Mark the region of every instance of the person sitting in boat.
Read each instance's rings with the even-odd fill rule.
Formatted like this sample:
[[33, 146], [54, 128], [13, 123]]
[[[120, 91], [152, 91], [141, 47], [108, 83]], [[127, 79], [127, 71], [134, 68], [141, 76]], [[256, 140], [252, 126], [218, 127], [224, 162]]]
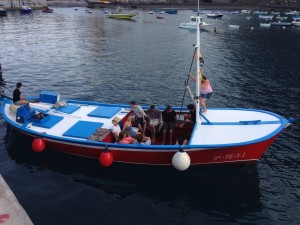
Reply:
[[187, 105], [187, 107], [190, 112], [190, 114], [185, 114], [184, 117], [184, 123], [181, 124], [180, 127], [189, 126], [193, 126], [195, 124], [196, 120], [196, 110], [194, 104], [191, 104]]
[[123, 131], [122, 130], [119, 134], [118, 143], [121, 144], [130, 144], [133, 143], [124, 137], [126, 137], [126, 133]]
[[129, 132], [130, 136], [133, 138], [135, 138], [136, 134], [136, 132], [133, 127], [132, 124], [132, 116], [130, 115], [129, 114], [124, 124], [123, 125], [122, 131], [126, 131]]
[[116, 141], [118, 140], [119, 136], [119, 134], [121, 131], [119, 124], [119, 123], [121, 119], [119, 117], [115, 116], [112, 120], [113, 127], [112, 125], [111, 131]]
[[136, 137], [136, 141], [133, 143], [136, 144], [151, 145], [151, 139], [148, 137], [145, 138], [141, 133], [137, 133]]
[[137, 105], [135, 101], [131, 101], [130, 104], [131, 106], [131, 110], [135, 113], [136, 117], [136, 121], [139, 128], [143, 135], [145, 136], [145, 132], [147, 124], [147, 117], [144, 111], [141, 106]]
[[172, 144], [173, 132], [174, 127], [176, 126], [177, 120], [176, 112], [173, 110], [171, 105], [168, 105], [166, 109], [162, 112], [163, 124], [163, 140], [162, 144], [165, 144], [165, 142], [167, 131], [169, 128], [170, 144]]
[[176, 140], [176, 145], [186, 145], [188, 143], [188, 139], [186, 139], [183, 135], [179, 135], [177, 141]]
[[16, 87], [13, 92], [13, 103], [16, 105], [23, 105], [29, 103], [29, 101], [25, 100], [25, 96], [21, 96], [21, 92], [20, 90], [22, 86], [22, 83], [20, 82], [19, 81], [16, 85]]
[[[202, 113], [205, 113], [207, 110], [206, 106], [206, 102], [211, 96], [213, 91], [211, 87], [210, 82], [207, 78], [207, 77], [202, 74], [202, 76], [200, 86], [200, 103], [203, 107], [203, 109]], [[189, 75], [192, 79], [194, 81], [196, 81], [196, 79], [190, 72]]]
[[150, 129], [151, 131], [152, 143], [155, 143], [156, 141], [156, 126], [160, 124], [161, 122], [161, 112], [156, 107], [155, 109], [155, 105], [151, 105], [150, 108], [147, 113], [149, 121]]

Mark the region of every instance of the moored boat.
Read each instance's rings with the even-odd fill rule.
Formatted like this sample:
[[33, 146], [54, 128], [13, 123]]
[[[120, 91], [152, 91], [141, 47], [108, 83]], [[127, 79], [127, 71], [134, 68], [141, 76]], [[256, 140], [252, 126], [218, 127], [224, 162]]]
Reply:
[[220, 18], [222, 18], [223, 14], [219, 13], [209, 13], [211, 14], [207, 14], [207, 18], [215, 19]]
[[[131, 114], [129, 104], [112, 104], [66, 99], [61, 99], [60, 93], [53, 91], [43, 91], [28, 99], [31, 103], [19, 107], [13, 103], [11, 99], [2, 93], [1, 116], [12, 129], [32, 141], [32, 147], [37, 152], [52, 149], [79, 156], [97, 159], [104, 166], [110, 166], [113, 162], [118, 163], [173, 166], [177, 169], [185, 171], [190, 165], [240, 163], [252, 163], [258, 161], [270, 145], [291, 122], [278, 114], [262, 110], [234, 108], [210, 108], [205, 112], [201, 112], [200, 105], [200, 84], [202, 77], [203, 58], [200, 52], [200, 18], [198, 18], [196, 43], [193, 49], [193, 59], [192, 63], [196, 62], [196, 81], [195, 96], [191, 101], [195, 108], [195, 124], [188, 126], [175, 126], [173, 136], [167, 145], [162, 145], [160, 133], [157, 134], [157, 142], [150, 145], [132, 144], [120, 144], [115, 141], [111, 129], [113, 120], [122, 127]], [[172, 107], [177, 112], [178, 120], [182, 123], [182, 115], [188, 112], [187, 107]], [[188, 136], [189, 142], [185, 145], [177, 145], [176, 140], [181, 135]], [[160, 111], [165, 110], [165, 106], [156, 106]], [[146, 111], [150, 106], [143, 106]]]
[[42, 10], [43, 13], [53, 13], [53, 9], [52, 9], [47, 6], [45, 6]]
[[23, 14], [28, 14], [32, 13], [32, 8], [26, 5], [22, 5], [21, 7], [20, 5], [20, 13]]
[[292, 26], [292, 23], [290, 22], [286, 22], [278, 21], [276, 22], [271, 22], [271, 26], [281, 26], [288, 27]]
[[260, 23], [260, 27], [270, 27], [271, 25], [271, 23]]
[[190, 29], [196, 30], [197, 28], [197, 23], [198, 25], [197, 18], [201, 19], [200, 20], [200, 29], [202, 30], [206, 28], [208, 26], [209, 26], [211, 25], [205, 22], [203, 22], [202, 17], [192, 16], [190, 16], [190, 21], [185, 23], [184, 22], [180, 23], [179, 28]]
[[130, 20], [131, 19], [138, 14], [134, 13], [108, 13], [110, 14], [106, 14], [106, 17], [110, 18], [119, 19], [126, 19]]
[[169, 9], [165, 10], [165, 13], [168, 14], [177, 14], [178, 12], [178, 10], [176, 9]]
[[259, 19], [261, 19], [272, 20], [274, 16], [275, 15], [258, 15]]
[[298, 19], [296, 19], [292, 21], [292, 25], [296, 27], [300, 27], [300, 18]]
[[239, 29], [239, 25], [238, 25], [231, 24], [227, 26], [230, 28], [237, 29]]
[[7, 12], [5, 8], [4, 9], [4, 5], [0, 4], [0, 17], [4, 17], [7, 16]]

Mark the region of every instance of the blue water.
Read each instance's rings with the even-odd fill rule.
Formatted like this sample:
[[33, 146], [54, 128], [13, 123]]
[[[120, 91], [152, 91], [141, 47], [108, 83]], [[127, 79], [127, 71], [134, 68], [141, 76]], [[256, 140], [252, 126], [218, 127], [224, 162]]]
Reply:
[[[299, 121], [294, 126], [287, 128], [255, 165], [239, 166], [207, 166], [193, 167], [182, 173], [172, 168], [119, 165], [115, 164], [110, 168], [102, 168], [96, 160], [84, 159], [49, 151], [40, 154], [32, 153], [30, 144], [7, 130], [3, 122], [0, 127], [0, 172], [35, 225], [98, 224], [203, 224], [207, 225], [264, 224], [300, 224], [300, 176]], [[178, 15], [167, 15], [160, 21], [146, 11], [141, 11], [135, 21], [121, 21], [106, 18], [98, 8], [88, 15], [83, 8], [55, 8], [53, 14], [46, 14], [36, 11], [31, 15], [9, 14], [8, 18], [0, 18], [0, 57], [5, 85], [0, 86], [10, 96], [16, 82], [23, 81], [22, 94], [33, 95], [42, 90], [55, 90], [60, 92], [62, 97], [78, 99], [118, 103], [126, 103], [134, 99], [140, 104], [181, 105], [184, 87], [193, 57], [195, 32], [178, 28], [179, 22], [187, 22], [192, 12], [181, 10]], [[244, 15], [225, 14], [222, 20], [209, 20], [203, 15], [205, 21], [211, 24], [207, 32], [201, 32], [201, 49], [205, 62], [205, 73], [210, 79], [214, 92], [207, 107], [244, 107], [268, 110], [284, 116], [299, 119], [300, 105], [300, 77], [299, 48], [300, 28], [260, 28], [258, 19], [253, 17], [248, 21]], [[240, 25], [239, 29], [228, 29], [229, 24]], [[191, 102], [188, 95], [183, 104]], [[215, 26], [218, 33], [212, 32]], [[189, 83], [193, 90], [195, 84]]]

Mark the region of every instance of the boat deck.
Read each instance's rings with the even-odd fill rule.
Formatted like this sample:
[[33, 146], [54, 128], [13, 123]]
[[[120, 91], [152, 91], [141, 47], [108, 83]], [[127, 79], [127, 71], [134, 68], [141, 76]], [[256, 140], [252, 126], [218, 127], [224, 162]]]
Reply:
[[[174, 144], [178, 135], [183, 134], [190, 138], [189, 145], [202, 147], [217, 146], [225, 146], [235, 144], [249, 143], [264, 139], [270, 138], [274, 134], [278, 133], [278, 129], [283, 129], [284, 119], [278, 115], [264, 111], [240, 109], [208, 109], [208, 111], [201, 116], [201, 124], [197, 124], [194, 128], [175, 128], [174, 133]], [[114, 105], [85, 104], [72, 102], [63, 107], [58, 109], [54, 108], [54, 104], [40, 103], [29, 103], [33, 109], [43, 112], [50, 116], [46, 121], [40, 124], [36, 122], [24, 123], [17, 123], [21, 129], [25, 128], [37, 133], [42, 133], [64, 139], [71, 140], [87, 141], [89, 136], [99, 128], [106, 130], [110, 130], [112, 126], [112, 118], [118, 116], [124, 124], [127, 114], [129, 114], [131, 109], [122, 106]], [[5, 107], [6, 114], [13, 123], [16, 123], [16, 115], [9, 111], [9, 103]], [[157, 144], [161, 144], [162, 132], [158, 132]], [[107, 142], [113, 141], [110, 137]]]

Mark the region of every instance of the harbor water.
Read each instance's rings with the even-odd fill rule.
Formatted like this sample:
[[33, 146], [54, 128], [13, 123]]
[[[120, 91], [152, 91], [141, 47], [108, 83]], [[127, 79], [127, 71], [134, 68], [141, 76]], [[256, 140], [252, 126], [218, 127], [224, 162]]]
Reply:
[[[300, 207], [300, 130], [299, 125], [300, 99], [299, 27], [259, 27], [259, 17], [252, 15], [224, 13], [223, 19], [208, 19], [203, 14], [203, 20], [211, 25], [201, 33], [201, 52], [204, 59], [204, 73], [210, 80], [214, 93], [207, 104], [208, 108], [213, 107], [251, 108], [272, 111], [287, 118], [294, 117], [297, 123], [285, 130], [255, 165], [221, 165], [192, 167], [184, 172], [180, 172], [171, 167], [155, 167], [114, 164], [109, 168], [102, 168], [96, 160], [81, 158], [51, 151], [38, 154], [31, 151], [31, 144], [8, 130], [4, 122], [0, 123], [0, 172], [20, 203], [35, 225], [100, 224], [137, 224], [234, 225], [238, 224], [295, 225], [300, 223], [299, 211]], [[133, 21], [109, 19], [98, 8], [87, 14], [85, 8], [54, 8], [53, 15], [35, 11], [29, 15], [10, 14], [0, 19], [0, 62], [2, 66], [1, 89], [7, 95], [11, 95], [16, 83], [23, 82], [22, 95], [36, 95], [42, 90], [59, 91], [62, 98], [66, 98], [114, 103], [129, 103], [132, 99], [141, 105], [181, 105], [187, 80], [193, 58], [196, 31], [177, 28], [180, 22], [189, 22], [192, 10], [179, 10], [177, 15], [164, 15], [162, 20], [147, 11], [140, 11]], [[186, 94], [183, 104], [191, 103], [190, 96]], [[190, 88], [194, 90], [194, 81], [189, 81]], [[195, 64], [190, 70], [195, 74]], [[228, 25], [239, 25], [238, 29]]]

